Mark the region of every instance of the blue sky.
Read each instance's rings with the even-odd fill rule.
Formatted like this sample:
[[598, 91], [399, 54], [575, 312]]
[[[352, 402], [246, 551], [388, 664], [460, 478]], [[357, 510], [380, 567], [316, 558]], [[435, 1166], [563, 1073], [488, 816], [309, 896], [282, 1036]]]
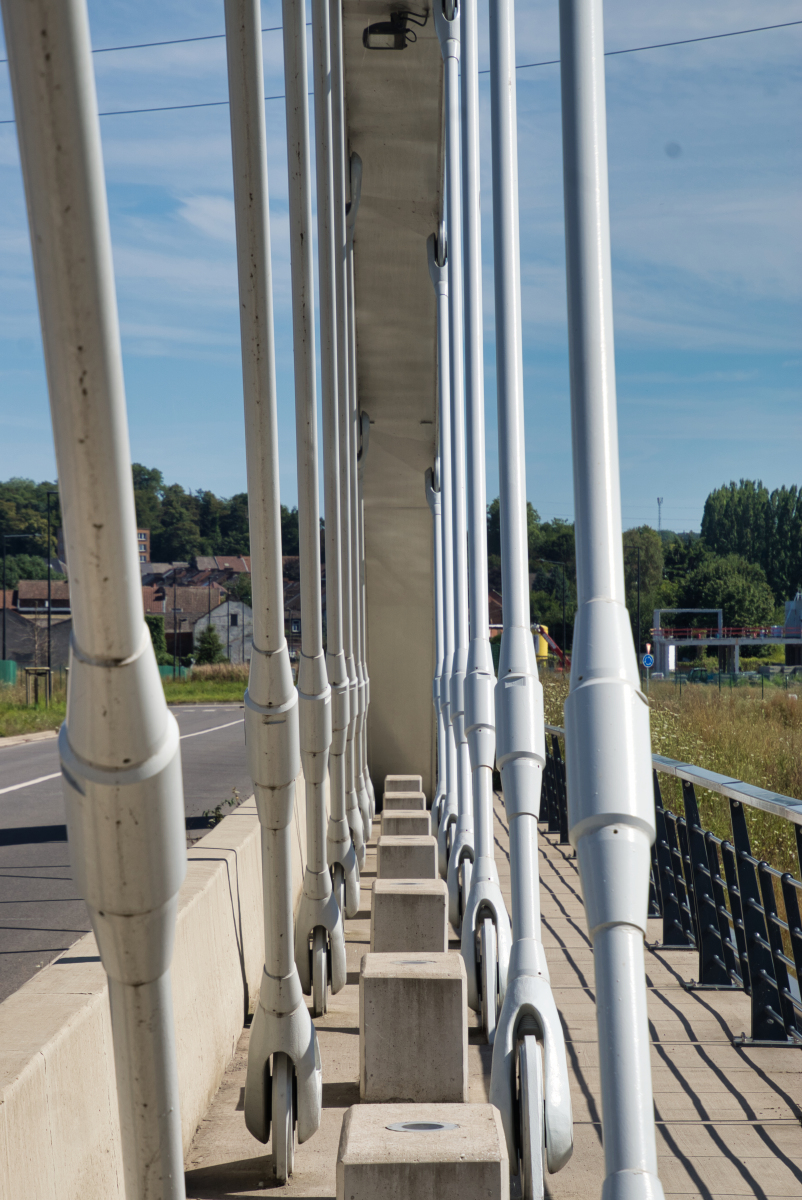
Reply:
[[[607, 58], [608, 127], [623, 524], [657, 523], [657, 495], [664, 497], [663, 527], [698, 530], [705, 496], [730, 478], [761, 478], [769, 487], [801, 482], [800, 153], [802, 26]], [[133, 458], [162, 470], [167, 480], [228, 495], [246, 488], [228, 108], [222, 107], [105, 117], [101, 121], [120, 312]], [[529, 497], [544, 518], [572, 516], [558, 66], [518, 71], [521, 228]], [[0, 136], [0, 476], [53, 477], [54, 460], [15, 127], [3, 123]], [[225, 45], [217, 40], [94, 55], [100, 111], [226, 100]], [[606, 48], [613, 50], [802, 19], [802, 1], [718, 2], [608, 0], [605, 9]], [[283, 103], [267, 103], [280, 405], [282, 500], [296, 499]], [[222, 5], [177, 0], [89, 3], [94, 47], [222, 33]], [[481, 85], [484, 148], [485, 332], [489, 497], [497, 494], [487, 77]], [[517, 5], [517, 62], [526, 63], [558, 58], [557, 1], [531, 0]], [[264, 33], [266, 95], [283, 93], [281, 34]], [[6, 66], [0, 64], [0, 120], [13, 116]], [[263, 3], [263, 26], [280, 25], [280, 3]], [[486, 44], [485, 4], [479, 29]]]

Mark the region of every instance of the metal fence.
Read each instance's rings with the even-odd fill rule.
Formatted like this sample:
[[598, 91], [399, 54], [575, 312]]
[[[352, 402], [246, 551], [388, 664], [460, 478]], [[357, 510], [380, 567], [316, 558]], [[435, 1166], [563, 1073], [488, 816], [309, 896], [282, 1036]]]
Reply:
[[[690, 989], [744, 991], [751, 998], [751, 1034], [733, 1038], [735, 1044], [802, 1046], [802, 1002], [799, 982], [802, 977], [802, 921], [799, 916], [802, 886], [802, 802], [698, 767], [654, 754], [654, 791], [657, 837], [653, 848], [649, 916], [662, 919], [662, 938], [653, 949], [690, 951], [698, 953], [698, 980], [683, 985]], [[745, 812], [748, 806], [791, 821], [795, 835], [800, 879], [752, 856]], [[551, 744], [547, 751], [540, 819], [564, 844], [568, 842], [567, 792], [565, 768], [559, 742], [563, 729], [546, 725]], [[723, 796], [729, 803], [732, 839], [720, 839], [701, 825], [695, 787], [700, 786]], [[681, 782], [685, 816], [679, 816], [663, 805], [659, 774], [673, 776]]]

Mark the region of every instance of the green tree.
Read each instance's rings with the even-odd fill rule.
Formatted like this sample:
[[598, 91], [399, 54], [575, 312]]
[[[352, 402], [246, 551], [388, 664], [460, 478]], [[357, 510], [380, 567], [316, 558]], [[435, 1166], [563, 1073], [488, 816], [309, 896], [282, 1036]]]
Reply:
[[252, 607], [252, 581], [249, 575], [242, 573], [237, 578], [231, 591], [232, 596], [243, 602], [250, 607]]
[[232, 555], [248, 555], [250, 550], [248, 502], [247, 493], [241, 493], [234, 496], [224, 505], [220, 520], [220, 532], [222, 540], [221, 553]]
[[[707, 555], [678, 589], [677, 604], [690, 607], [722, 608], [724, 625], [730, 627], [758, 627], [773, 623], [777, 615], [774, 596], [761, 567], [736, 554], [723, 556]], [[701, 618], [701, 623], [711, 626], [714, 622], [714, 616]]]
[[164, 488], [161, 510], [161, 528], [155, 537], [151, 534], [152, 560], [163, 562], [187, 561], [201, 551], [201, 539], [198, 516], [199, 503], [196, 497], [191, 496], [177, 483]]
[[779, 601], [793, 596], [802, 582], [802, 495], [796, 486], [778, 488], [770, 494], [761, 481], [742, 480], [737, 485], [734, 481], [711, 492], [706, 500], [701, 529], [703, 539], [710, 549], [721, 556], [737, 554], [762, 567], [775, 596]]
[[148, 613], [144, 617], [149, 630], [158, 665], [167, 665], [172, 663], [172, 656], [168, 654], [166, 641], [164, 617], [159, 614]]
[[133, 463], [132, 468], [137, 525], [141, 528], [149, 529], [151, 533], [151, 553], [154, 558], [153, 543], [157, 540], [162, 528], [161, 518], [162, 500], [164, 489], [163, 473], [154, 468], [148, 468], [138, 463]]
[[9, 543], [9, 547], [23, 549], [28, 554], [47, 558], [55, 555], [57, 531], [61, 524], [61, 517], [58, 496], [51, 497], [51, 539], [49, 547], [47, 540], [47, 516], [48, 492], [57, 491], [57, 484], [45, 481], [38, 484], [31, 480], [15, 477], [0, 483], [0, 533], [28, 535], [25, 542]]
[[[13, 589], [17, 587], [19, 580], [47, 580], [47, 560], [35, 555], [20, 554], [16, 555], [7, 555], [6, 564], [6, 589]], [[53, 571], [51, 577], [53, 581], [64, 581], [66, 576], [57, 572]], [[3, 581], [0, 577], [0, 588]], [[20, 543], [8, 543], [11, 545]]]
[[213, 624], [208, 624], [203, 630], [198, 640], [198, 646], [195, 658], [196, 664], [213, 664], [225, 660], [222, 643]]
[[290, 509], [286, 505], [281, 505], [280, 516], [281, 524], [282, 556], [297, 556], [299, 552], [299, 541], [298, 512], [297, 507]]

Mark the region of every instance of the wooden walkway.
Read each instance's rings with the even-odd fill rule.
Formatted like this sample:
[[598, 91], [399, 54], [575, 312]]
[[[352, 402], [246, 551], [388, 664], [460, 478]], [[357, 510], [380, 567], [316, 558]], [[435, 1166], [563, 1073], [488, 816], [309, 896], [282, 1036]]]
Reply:
[[[697, 955], [681, 951], [647, 953], [646, 962], [660, 1177], [667, 1197], [720, 1199], [753, 1195], [764, 1200], [802, 1196], [802, 1050], [734, 1048], [730, 1038], [749, 1028], [749, 1000], [743, 993], [687, 992], [681, 983], [694, 977]], [[375, 842], [381, 827], [377, 820], [363, 878], [363, 905], [356, 919], [346, 922], [348, 984], [331, 1002], [327, 1016], [316, 1021], [324, 1069], [323, 1122], [315, 1138], [297, 1149], [295, 1175], [283, 1189], [269, 1183], [267, 1150], [247, 1134], [241, 1110], [249, 1032], [244, 1031], [233, 1062], [194, 1141], [187, 1163], [188, 1200], [264, 1195], [265, 1190], [321, 1200], [335, 1197], [335, 1162], [344, 1110], [358, 1102], [358, 976], [360, 959], [369, 948], [371, 886], [375, 873]], [[540, 847], [543, 934], [555, 997], [565, 1030], [572, 1087], [575, 1147], [573, 1158], [561, 1173], [548, 1179], [547, 1195], [558, 1200], [589, 1200], [600, 1195], [603, 1173], [592, 947], [587, 936], [576, 865], [571, 848], [557, 846], [557, 835], [541, 835]], [[470, 1102], [487, 1101], [492, 1054], [469, 1013]], [[502, 803], [496, 807], [496, 856], [503, 890], [509, 904], [508, 830]], [[660, 923], [653, 922], [650, 940], [657, 941]]]

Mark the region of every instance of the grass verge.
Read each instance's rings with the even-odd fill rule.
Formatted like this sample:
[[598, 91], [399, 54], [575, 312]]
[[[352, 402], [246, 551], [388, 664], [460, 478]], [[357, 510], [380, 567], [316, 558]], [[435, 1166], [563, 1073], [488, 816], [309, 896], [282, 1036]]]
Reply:
[[[650, 695], [652, 752], [699, 766], [802, 800], [802, 701], [792, 700], [784, 690], [773, 689], [762, 698], [760, 688], [739, 687], [731, 692], [701, 685], [684, 686], [681, 697], [673, 684], [652, 684]], [[752, 854], [782, 871], [789, 871], [799, 878], [794, 829], [789, 821], [746, 807]], [[699, 787], [697, 793], [702, 825], [721, 838], [732, 839], [728, 800]], [[563, 705], [569, 685], [561, 676], [546, 675], [544, 682], [546, 720], [555, 725], [563, 725]], [[676, 813], [684, 814], [680, 782], [670, 776], [658, 775], [664, 804]]]

